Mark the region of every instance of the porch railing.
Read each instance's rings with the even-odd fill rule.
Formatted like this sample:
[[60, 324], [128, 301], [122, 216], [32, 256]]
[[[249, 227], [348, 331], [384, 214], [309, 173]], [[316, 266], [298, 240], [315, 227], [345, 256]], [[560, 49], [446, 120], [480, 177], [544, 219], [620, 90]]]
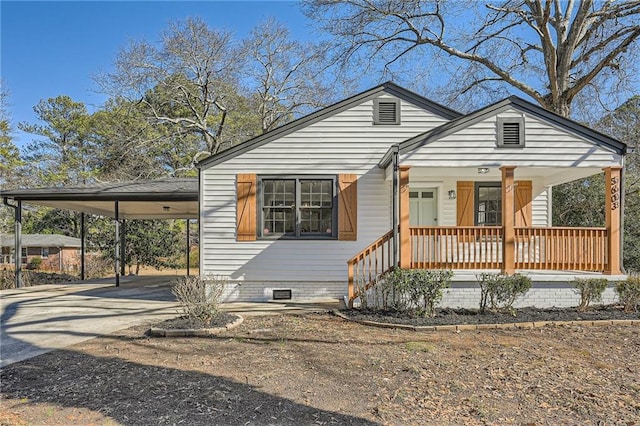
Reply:
[[515, 228], [515, 268], [520, 269], [570, 270], [589, 271], [602, 271], [606, 269], [608, 260], [607, 245], [608, 236], [605, 228], [542, 227], [533, 228]]
[[411, 247], [412, 254], [411, 259], [411, 268], [422, 269], [449, 268], [454, 269], [499, 269], [502, 265], [502, 227], [465, 227], [441, 226], [439, 227], [410, 227]]
[[360, 292], [365, 291], [373, 286], [378, 278], [394, 268], [393, 259], [393, 231], [389, 231], [364, 249], [354, 257], [347, 261], [348, 269], [348, 298], [349, 306], [352, 306], [353, 300], [358, 297]]

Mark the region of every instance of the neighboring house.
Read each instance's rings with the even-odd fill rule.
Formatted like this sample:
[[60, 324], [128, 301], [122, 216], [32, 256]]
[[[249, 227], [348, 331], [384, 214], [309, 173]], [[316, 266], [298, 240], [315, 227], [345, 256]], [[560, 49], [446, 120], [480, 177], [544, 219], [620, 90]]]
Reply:
[[[28, 268], [32, 267], [34, 258], [41, 258], [41, 263], [38, 269], [50, 271], [63, 272], [74, 272], [79, 270], [80, 264], [80, 253], [81, 243], [80, 239], [56, 234], [22, 234], [22, 264]], [[0, 235], [0, 266], [9, 268], [14, 266], [14, 255], [15, 239], [14, 235], [5, 235]]]
[[[391, 83], [385, 83], [210, 157], [200, 162], [201, 275], [217, 274], [229, 279], [226, 300], [269, 300], [282, 297], [307, 298], [355, 296], [357, 286], [366, 284], [396, 264], [406, 268], [453, 269], [460, 289], [474, 286], [477, 271], [537, 271], [531, 277], [543, 288], [559, 287], [553, 282], [571, 280], [572, 275], [545, 271], [576, 271], [607, 274], [613, 277], [620, 275], [621, 172], [626, 145], [618, 141], [514, 96], [465, 116]], [[604, 171], [606, 175], [606, 228], [553, 228], [550, 197], [554, 186]], [[461, 306], [469, 303], [452, 293], [447, 303]]]

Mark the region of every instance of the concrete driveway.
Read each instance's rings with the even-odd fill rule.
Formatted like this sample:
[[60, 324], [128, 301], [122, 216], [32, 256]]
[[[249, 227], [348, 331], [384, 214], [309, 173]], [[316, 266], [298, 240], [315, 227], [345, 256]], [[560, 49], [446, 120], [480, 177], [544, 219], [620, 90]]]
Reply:
[[39, 286], [20, 289], [4, 290], [0, 292], [0, 330], [0, 367], [45, 353], [57, 349], [63, 348], [97, 336], [106, 335], [131, 326], [152, 322], [176, 316], [175, 301], [170, 289], [170, 283], [176, 278], [172, 276], [152, 276], [148, 277], [124, 277], [119, 288], [114, 287], [112, 280]]

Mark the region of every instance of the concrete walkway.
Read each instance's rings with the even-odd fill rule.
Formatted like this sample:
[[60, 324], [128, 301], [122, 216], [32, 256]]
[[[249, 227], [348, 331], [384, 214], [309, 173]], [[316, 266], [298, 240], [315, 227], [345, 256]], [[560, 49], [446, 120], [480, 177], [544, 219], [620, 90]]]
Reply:
[[[176, 276], [144, 276], [140, 277], [123, 277], [119, 288], [114, 287], [112, 279], [79, 282], [56, 285], [48, 285], [0, 291], [0, 367], [36, 356], [50, 351], [67, 347], [98, 336], [106, 335], [132, 326], [157, 322], [178, 315], [175, 299], [171, 292], [171, 285]], [[337, 300], [307, 302], [229, 303], [221, 305], [221, 310], [245, 316], [326, 311], [339, 307]]]

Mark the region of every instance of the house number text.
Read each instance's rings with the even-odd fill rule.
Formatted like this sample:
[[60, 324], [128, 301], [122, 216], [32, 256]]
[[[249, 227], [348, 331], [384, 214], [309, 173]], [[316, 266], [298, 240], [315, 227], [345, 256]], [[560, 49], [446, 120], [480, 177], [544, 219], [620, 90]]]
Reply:
[[616, 211], [619, 207], [620, 203], [620, 190], [619, 179], [616, 175], [611, 178], [611, 209]]

